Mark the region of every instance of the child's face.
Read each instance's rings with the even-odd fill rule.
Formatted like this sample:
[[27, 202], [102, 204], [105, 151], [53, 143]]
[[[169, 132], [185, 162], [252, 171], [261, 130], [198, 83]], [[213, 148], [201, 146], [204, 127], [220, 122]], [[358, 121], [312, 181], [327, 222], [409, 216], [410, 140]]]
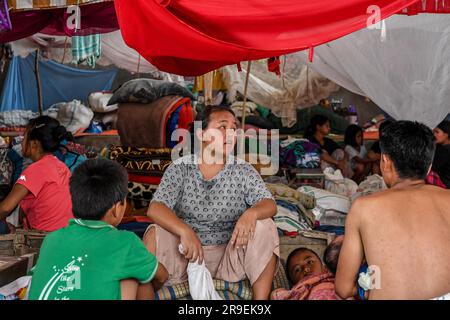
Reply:
[[318, 257], [313, 253], [306, 250], [302, 250], [293, 257], [290, 260], [288, 268], [289, 276], [293, 283], [297, 283], [307, 276], [314, 274], [319, 274], [324, 272], [324, 267], [322, 263]]
[[330, 123], [328, 120], [324, 125], [320, 126], [318, 126], [318, 130], [321, 131], [319, 132], [325, 136], [329, 135], [331, 130]]

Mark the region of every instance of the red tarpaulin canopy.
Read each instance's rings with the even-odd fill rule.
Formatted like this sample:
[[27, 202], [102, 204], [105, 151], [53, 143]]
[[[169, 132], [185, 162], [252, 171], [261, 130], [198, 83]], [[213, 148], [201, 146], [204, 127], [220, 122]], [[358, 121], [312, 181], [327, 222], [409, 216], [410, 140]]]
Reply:
[[136, 50], [151, 63], [163, 71], [188, 76], [200, 75], [225, 65], [233, 64], [248, 60], [253, 60], [277, 56], [313, 47], [336, 39], [366, 27], [375, 6], [380, 8], [382, 20], [412, 5], [417, 4], [417, 0], [289, 0], [115, 0], [116, 12], [123, 37], [128, 45]]

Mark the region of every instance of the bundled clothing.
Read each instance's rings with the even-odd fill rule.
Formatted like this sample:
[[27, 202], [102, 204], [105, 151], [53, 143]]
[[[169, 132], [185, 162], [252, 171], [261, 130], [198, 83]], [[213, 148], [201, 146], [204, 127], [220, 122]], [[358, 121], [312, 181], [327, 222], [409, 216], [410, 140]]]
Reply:
[[284, 289], [278, 289], [272, 292], [271, 296], [273, 300], [341, 300], [338, 296], [335, 291], [335, 279], [333, 274], [326, 272], [324, 273], [311, 275], [303, 279], [298, 283], [290, 290]]
[[280, 160], [281, 164], [287, 167], [298, 168], [319, 168], [321, 163], [320, 153], [320, 149], [316, 144], [312, 143], [307, 140], [299, 140], [295, 139], [291, 142], [289, 141], [281, 144], [280, 149]]

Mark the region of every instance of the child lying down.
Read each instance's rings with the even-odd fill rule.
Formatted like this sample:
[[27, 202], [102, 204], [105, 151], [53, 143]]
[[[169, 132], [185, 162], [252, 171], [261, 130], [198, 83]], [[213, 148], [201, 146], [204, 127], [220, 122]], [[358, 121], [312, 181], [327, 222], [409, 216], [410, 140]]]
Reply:
[[[291, 252], [288, 257], [286, 267], [288, 279], [293, 285], [292, 289], [278, 289], [272, 292], [271, 297], [272, 300], [341, 300], [335, 292], [334, 275], [330, 271], [327, 266], [322, 263], [318, 255], [312, 250], [305, 248], [299, 248]], [[337, 264], [337, 261], [331, 263]]]

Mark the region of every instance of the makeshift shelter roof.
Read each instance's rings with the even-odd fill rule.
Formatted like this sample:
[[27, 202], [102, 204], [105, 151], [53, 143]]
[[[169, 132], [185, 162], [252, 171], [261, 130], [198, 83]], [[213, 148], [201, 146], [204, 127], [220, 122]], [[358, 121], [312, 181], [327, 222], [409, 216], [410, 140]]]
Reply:
[[418, 0], [318, 0], [314, 1], [306, 0], [199, 0], [195, 1], [179, 0], [157, 0], [153, 1], [143, 0], [115, 0], [115, 5], [121, 31], [126, 43], [140, 53], [150, 62], [161, 70], [177, 74], [190, 76], [204, 74], [225, 65], [235, 64], [244, 61], [273, 57], [315, 47], [367, 27], [375, 7], [380, 19], [384, 19], [418, 2]]

